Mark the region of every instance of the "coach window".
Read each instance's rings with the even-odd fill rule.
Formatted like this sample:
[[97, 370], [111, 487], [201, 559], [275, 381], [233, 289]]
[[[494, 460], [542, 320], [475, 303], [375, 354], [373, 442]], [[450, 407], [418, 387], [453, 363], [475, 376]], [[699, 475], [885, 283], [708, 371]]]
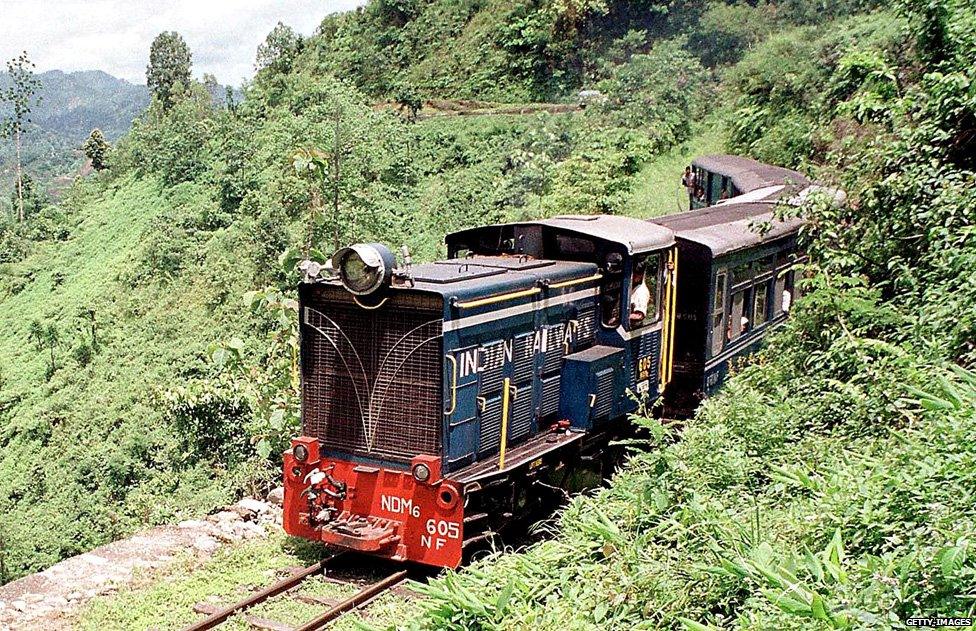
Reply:
[[754, 289], [754, 298], [752, 324], [755, 328], [764, 324], [767, 320], [769, 285], [767, 281], [756, 285]]
[[749, 303], [748, 299], [749, 289], [743, 289], [732, 294], [731, 299], [731, 305], [727, 327], [727, 339], [731, 341], [738, 338], [750, 329], [750, 321], [747, 307]]
[[724, 270], [717, 273], [714, 297], [712, 308], [712, 345], [711, 354], [714, 356], [721, 352], [726, 340], [725, 321], [725, 303], [726, 299], [728, 274]]
[[659, 300], [661, 268], [661, 258], [659, 254], [654, 254], [634, 258], [629, 297], [629, 318], [627, 328], [631, 329], [655, 323], [659, 318]]
[[749, 263], [744, 263], [737, 266], [732, 270], [732, 279], [731, 284], [733, 287], [745, 282], [751, 282], [754, 276], [754, 270], [753, 265], [750, 261]]

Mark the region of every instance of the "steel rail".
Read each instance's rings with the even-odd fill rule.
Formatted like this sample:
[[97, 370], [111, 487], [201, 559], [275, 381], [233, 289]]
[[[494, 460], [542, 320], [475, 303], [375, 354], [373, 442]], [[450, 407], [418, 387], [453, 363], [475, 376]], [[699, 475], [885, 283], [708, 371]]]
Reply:
[[203, 620], [189, 626], [185, 627], [183, 631], [204, 631], [215, 628], [232, 616], [282, 593], [296, 586], [310, 576], [322, 572], [328, 563], [343, 555], [339, 553], [299, 571], [285, 578], [237, 603], [217, 611]]
[[383, 592], [393, 587], [406, 579], [408, 572], [405, 570], [401, 570], [378, 582], [364, 588], [346, 600], [340, 603], [321, 615], [299, 627], [294, 631], [318, 631], [325, 625], [351, 610], [352, 610], [369, 601]]

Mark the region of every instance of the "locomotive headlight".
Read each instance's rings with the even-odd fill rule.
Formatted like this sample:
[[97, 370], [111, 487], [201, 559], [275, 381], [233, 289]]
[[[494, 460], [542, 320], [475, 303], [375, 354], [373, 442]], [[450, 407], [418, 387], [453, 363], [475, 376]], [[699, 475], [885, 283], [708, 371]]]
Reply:
[[293, 451], [294, 458], [299, 462], [305, 463], [309, 456], [309, 452], [307, 447], [303, 444], [299, 444], [294, 446]]
[[430, 468], [425, 464], [421, 463], [414, 466], [412, 472], [414, 479], [418, 482], [423, 483], [429, 480], [431, 475]]
[[393, 254], [383, 244], [357, 244], [340, 250], [334, 255], [332, 260], [334, 268], [338, 270], [341, 282], [351, 293], [358, 295], [366, 295], [372, 293], [390, 281], [396, 260]]

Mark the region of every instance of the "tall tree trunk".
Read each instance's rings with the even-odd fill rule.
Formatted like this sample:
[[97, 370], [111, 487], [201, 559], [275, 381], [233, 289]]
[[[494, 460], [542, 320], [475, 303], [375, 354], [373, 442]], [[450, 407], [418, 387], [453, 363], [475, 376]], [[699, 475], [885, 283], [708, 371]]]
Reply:
[[23, 186], [23, 179], [21, 159], [21, 137], [19, 128], [15, 133], [16, 157], [17, 194], [18, 198], [18, 219], [19, 223], [23, 223], [25, 218], [24, 213]]
[[341, 241], [340, 210], [339, 206], [340, 198], [340, 192], [341, 144], [340, 131], [341, 113], [337, 107], [335, 118], [335, 122], [333, 154], [333, 215], [335, 228], [334, 241], [335, 252], [342, 246]]

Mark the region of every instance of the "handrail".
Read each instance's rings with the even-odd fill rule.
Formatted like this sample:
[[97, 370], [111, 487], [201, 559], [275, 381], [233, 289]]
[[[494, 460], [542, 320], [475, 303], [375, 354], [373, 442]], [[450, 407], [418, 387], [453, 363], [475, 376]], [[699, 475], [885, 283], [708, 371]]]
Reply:
[[506, 377], [503, 383], [502, 406], [502, 421], [500, 441], [499, 466], [499, 470], [504, 469], [507, 443], [508, 418], [509, 412], [511, 391], [510, 378]]
[[566, 287], [591, 281], [596, 281], [602, 279], [604, 275], [597, 273], [588, 277], [578, 278], [551, 284], [549, 286], [550, 289], [554, 289]]
[[458, 308], [465, 309], [475, 308], [488, 305], [524, 297], [535, 295], [541, 293], [542, 289], [537, 287], [535, 288], [508, 293], [486, 298], [463, 302], [457, 302], [453, 305]]
[[449, 415], [453, 414], [457, 406], [457, 391], [458, 369], [457, 360], [452, 354], [448, 354], [444, 357], [452, 363], [452, 381], [451, 402], [451, 406], [450, 410], [446, 411], [444, 415]]
[[[540, 293], [544, 290], [539, 287], [522, 290], [475, 300], [453, 303], [455, 307], [463, 309], [470, 309], [524, 297], [532, 296]], [[603, 274], [597, 273], [590, 276], [581, 278], [577, 278], [548, 285], [548, 289], [557, 289], [602, 279]]]
[[669, 356], [668, 380], [666, 385], [670, 384], [673, 376], [674, 356], [674, 335], [676, 323], [677, 287], [679, 276], [679, 263], [680, 253], [676, 247], [674, 253], [674, 267], [672, 273], [672, 282], [673, 286], [672, 293], [672, 301], [669, 340], [670, 345], [668, 350]]

